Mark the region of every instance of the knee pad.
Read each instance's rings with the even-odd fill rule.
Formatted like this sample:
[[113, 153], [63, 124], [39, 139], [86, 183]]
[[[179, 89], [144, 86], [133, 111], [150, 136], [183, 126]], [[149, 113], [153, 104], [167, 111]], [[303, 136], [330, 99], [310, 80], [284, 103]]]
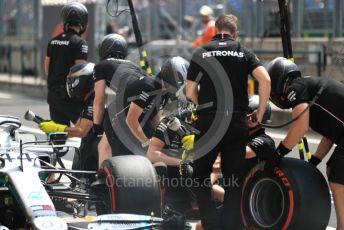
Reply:
[[337, 146], [333, 154], [327, 163], [327, 164], [330, 169], [328, 178], [330, 182], [332, 182], [342, 184], [344, 185], [344, 170], [343, 172], [344, 166], [344, 147], [342, 146]]

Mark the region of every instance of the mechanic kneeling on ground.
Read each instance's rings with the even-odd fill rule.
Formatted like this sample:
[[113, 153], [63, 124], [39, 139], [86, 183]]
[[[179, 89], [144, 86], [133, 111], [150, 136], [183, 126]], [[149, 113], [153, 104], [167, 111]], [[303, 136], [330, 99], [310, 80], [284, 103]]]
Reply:
[[[270, 160], [275, 152], [275, 142], [270, 136], [265, 133], [265, 129], [259, 124], [251, 120], [255, 120], [255, 113], [258, 108], [259, 104], [259, 95], [249, 95], [249, 100], [247, 120], [247, 124], [249, 128], [249, 135], [248, 142], [246, 148], [245, 165], [246, 171], [246, 175], [259, 161], [266, 160]], [[213, 197], [218, 201], [223, 202], [225, 192], [223, 188], [217, 184], [213, 184]], [[271, 114], [271, 108], [268, 102], [266, 107], [262, 122], [265, 123], [270, 120]], [[200, 220], [196, 226], [196, 230], [202, 230], [203, 228]], [[216, 167], [215, 163], [213, 167]]]
[[[147, 153], [147, 157], [154, 163], [158, 162], [162, 162], [169, 166], [179, 167], [181, 160], [181, 156], [183, 151], [182, 140], [183, 136], [172, 130], [169, 126], [170, 119], [167, 117], [162, 118], [157, 127], [150, 142]], [[161, 68], [160, 74], [165, 75], [165, 79], [170, 79], [170, 84], [174, 89], [174, 94], [179, 90], [184, 88], [186, 79], [187, 70], [189, 66], [189, 62], [184, 59], [180, 57], [173, 57], [164, 62]], [[183, 107], [184, 103], [176, 98], [177, 102], [176, 107], [174, 112], [176, 118], [185, 122], [188, 122], [188, 113], [183, 113]], [[181, 128], [186, 136], [188, 133], [185, 127], [181, 123]]]
[[[231, 121], [225, 134], [215, 147], [204, 156], [194, 161], [194, 179], [205, 182], [209, 180], [210, 174], [212, 170], [212, 166], [219, 152], [221, 152], [221, 158], [222, 162], [221, 167], [224, 179], [229, 182], [233, 177], [237, 183], [232, 186], [225, 186], [225, 195], [223, 209], [221, 219], [217, 214], [214, 202], [211, 199], [211, 190], [210, 186], [195, 186], [194, 191], [196, 195], [203, 225], [205, 229], [240, 229], [243, 225], [240, 212], [241, 189], [245, 168], [245, 149], [248, 137], [248, 131], [246, 121], [246, 113], [248, 104], [247, 83], [249, 73], [259, 81], [259, 106], [256, 114], [258, 123], [262, 121], [266, 104], [268, 100], [270, 92], [270, 79], [268, 73], [254, 54], [235, 40], [238, 34], [237, 27], [237, 17], [233, 15], [222, 15], [217, 18], [215, 25], [218, 33], [216, 34], [211, 42], [196, 50], [192, 57], [188, 71], [186, 87], [186, 96], [196, 104], [200, 105], [212, 102], [217, 105], [217, 95], [214, 84], [220, 77], [228, 77], [231, 85], [222, 85], [223, 89], [228, 89], [232, 88], [234, 106], [232, 111], [223, 111], [215, 106], [199, 113], [195, 128], [201, 132], [201, 135], [197, 135], [196, 146], [197, 140], [201, 140], [203, 135], [208, 131], [211, 126], [217, 113], [225, 115], [232, 112]], [[226, 73], [226, 76], [218, 73], [218, 66], [221, 66]], [[199, 83], [197, 79], [201, 75]]]
[[71, 67], [75, 64], [87, 63], [86, 62], [88, 55], [88, 47], [86, 41], [79, 37], [85, 32], [88, 21], [88, 13], [87, 8], [82, 4], [75, 1], [64, 6], [61, 11], [61, 16], [64, 32], [53, 38], [49, 42], [44, 63], [44, 67], [45, 73], [48, 77], [47, 81], [48, 89], [48, 94], [47, 101], [49, 105], [50, 117], [55, 122], [69, 126], [71, 122], [75, 124], [79, 118], [80, 113], [82, 109], [82, 102], [77, 98], [72, 98], [68, 97], [66, 89], [66, 78]]
[[[161, 184], [166, 189], [165, 198], [165, 204], [172, 206], [173, 210], [182, 213], [191, 210], [190, 204], [191, 200], [185, 187], [183, 187], [183, 179], [180, 174], [179, 167], [182, 163], [182, 155], [185, 150], [182, 145], [182, 139], [186, 136], [191, 134], [185, 127], [183, 123], [190, 121], [190, 113], [187, 112], [186, 103], [185, 99], [183, 101], [177, 98], [178, 91], [183, 94], [182, 98], [186, 97], [184, 93], [187, 70], [189, 66], [189, 62], [180, 57], [173, 57], [165, 61], [161, 68], [160, 74], [164, 74], [164, 79], [169, 79], [168, 83], [171, 95], [170, 99], [178, 102], [173, 104], [176, 108], [170, 108], [175, 115], [163, 118], [158, 125], [152, 138], [147, 152], [147, 156], [150, 161], [167, 170], [167, 175], [161, 174]], [[170, 122], [176, 118], [182, 121], [181, 126], [177, 129], [181, 129], [181, 133], [171, 129]], [[168, 166], [165, 168], [158, 163], [162, 162]]]
[[315, 131], [324, 136], [323, 137], [317, 149], [316, 154], [319, 158], [312, 156], [310, 163], [317, 165], [328, 152], [334, 144], [338, 144], [328, 162], [328, 178], [331, 191], [333, 195], [337, 218], [337, 229], [344, 230], [344, 125], [344, 84], [332, 79], [317, 77], [303, 77], [296, 64], [282, 57], [278, 57], [269, 63], [267, 68], [271, 78], [271, 101], [277, 106], [282, 109], [292, 108], [292, 117], [296, 119], [289, 129], [287, 135], [277, 148], [273, 165], [277, 165], [282, 157], [289, 153], [304, 135], [310, 127]]

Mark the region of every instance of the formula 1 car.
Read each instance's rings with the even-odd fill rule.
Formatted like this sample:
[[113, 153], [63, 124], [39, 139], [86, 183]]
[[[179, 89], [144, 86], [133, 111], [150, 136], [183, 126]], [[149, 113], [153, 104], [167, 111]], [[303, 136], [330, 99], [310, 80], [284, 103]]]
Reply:
[[[0, 227], [12, 229], [68, 229], [67, 223], [63, 219], [59, 218], [52, 199], [61, 198], [66, 198], [95, 203], [98, 216], [90, 223], [85, 224], [87, 229], [191, 229], [186, 222], [185, 217], [163, 206], [160, 186], [156, 170], [148, 159], [142, 156], [135, 155], [112, 157], [103, 163], [104, 174], [99, 175], [94, 171], [69, 170], [64, 167], [61, 159], [69, 150], [78, 151], [77, 145], [66, 141], [65, 133], [57, 133], [51, 134], [48, 140], [37, 141], [35, 136], [29, 133], [24, 133], [19, 130], [21, 123], [18, 118], [10, 116], [0, 115]], [[259, 164], [247, 175], [243, 188], [243, 195], [241, 203], [241, 211], [243, 220], [246, 226], [262, 229], [298, 229], [312, 226], [312, 229], [322, 229], [327, 226], [330, 210], [330, 198], [326, 182], [322, 175], [316, 169], [305, 162], [295, 159], [286, 158], [273, 173], [264, 173], [264, 164]], [[62, 182], [60, 175], [55, 181], [47, 183], [45, 179], [50, 173], [61, 174], [68, 178], [69, 183]], [[93, 183], [84, 182], [83, 177], [91, 176], [95, 178]], [[63, 167], [58, 168], [53, 165], [55, 160]], [[71, 183], [75, 184], [72, 188]]]
[[[185, 218], [177, 216], [171, 211], [162, 218], [160, 188], [155, 169], [149, 161], [144, 156], [124, 156], [114, 157], [104, 162], [105, 177], [97, 179], [99, 175], [94, 171], [69, 170], [64, 168], [60, 158], [72, 149], [78, 150], [76, 145], [65, 140], [66, 134], [60, 133], [51, 134], [49, 140], [37, 141], [34, 135], [20, 131], [21, 122], [18, 118], [0, 114], [0, 227], [12, 229], [68, 229], [67, 223], [62, 219], [58, 217], [54, 204], [53, 199], [58, 198], [67, 198], [96, 203], [98, 217], [89, 225], [88, 229], [102, 229], [109, 228], [116, 229], [157, 229], [190, 229], [189, 225], [185, 223]], [[64, 175], [68, 179], [69, 183], [63, 182], [60, 176], [52, 182], [46, 182], [45, 178], [51, 173]], [[86, 183], [80, 175], [92, 176], [98, 180], [93, 183]], [[58, 161], [62, 167], [58, 168], [53, 165], [53, 161]], [[74, 187], [70, 186], [70, 182], [75, 183]], [[74, 189], [80, 186], [84, 189]]]
[[56, 210], [39, 177], [39, 172], [42, 170], [40, 161], [38, 160], [39, 156], [52, 152], [50, 146], [33, 146], [29, 147], [29, 145], [20, 140], [20, 133], [15, 131], [21, 126], [21, 121], [17, 118], [9, 116], [0, 116], [0, 224], [11, 229], [67, 229], [67, 225], [64, 221], [57, 217]]

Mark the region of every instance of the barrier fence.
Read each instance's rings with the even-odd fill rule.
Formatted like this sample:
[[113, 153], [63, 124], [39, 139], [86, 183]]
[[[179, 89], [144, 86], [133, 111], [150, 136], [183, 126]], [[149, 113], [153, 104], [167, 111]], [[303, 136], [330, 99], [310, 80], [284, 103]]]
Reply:
[[38, 47], [34, 45], [21, 45], [17, 46], [11, 45], [0, 45], [0, 73], [4, 73], [9, 75], [10, 78], [13, 74], [19, 75], [23, 78], [27, 76], [38, 78], [39, 67], [40, 63], [39, 64], [37, 60], [38, 56]]

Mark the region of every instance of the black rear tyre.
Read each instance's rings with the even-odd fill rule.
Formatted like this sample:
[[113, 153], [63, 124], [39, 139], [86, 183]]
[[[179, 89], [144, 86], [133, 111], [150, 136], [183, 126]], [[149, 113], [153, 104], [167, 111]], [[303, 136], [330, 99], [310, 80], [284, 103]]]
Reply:
[[321, 173], [315, 167], [304, 161], [292, 158], [284, 158], [279, 166], [274, 169], [274, 173], [268, 173], [264, 172], [264, 163], [260, 163], [252, 169], [246, 178], [243, 187], [241, 210], [242, 216], [245, 226], [262, 229], [326, 229], [330, 217], [331, 207], [331, 200], [327, 182]]
[[116, 156], [104, 161], [102, 165], [106, 177], [106, 181], [108, 188], [102, 193], [101, 197], [106, 202], [97, 204], [97, 208], [98, 214], [115, 213], [124, 213], [148, 215], [161, 216], [161, 199], [159, 182], [154, 168], [149, 160], [143, 156], [131, 155], [127, 155], [125, 156]]

